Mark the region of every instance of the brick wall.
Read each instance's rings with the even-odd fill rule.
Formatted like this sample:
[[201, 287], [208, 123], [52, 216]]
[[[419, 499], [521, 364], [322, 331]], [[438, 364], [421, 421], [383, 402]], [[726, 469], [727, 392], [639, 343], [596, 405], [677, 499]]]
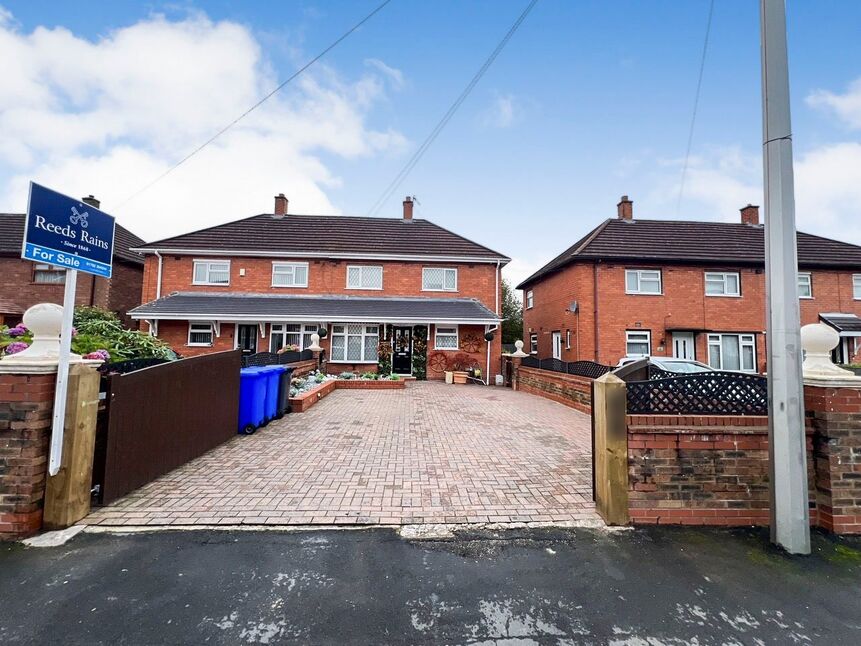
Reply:
[[837, 533], [861, 534], [861, 389], [816, 387], [807, 385], [805, 389], [805, 406], [807, 413], [808, 430], [814, 434], [814, 455], [816, 475], [815, 487], [820, 526]]
[[[76, 306], [94, 305], [114, 311], [124, 318], [127, 311], [140, 303], [143, 267], [115, 261], [113, 269], [114, 275], [111, 281], [80, 272], [78, 276], [76, 292]], [[24, 311], [33, 305], [44, 302], [62, 304], [64, 293], [64, 284], [44, 284], [34, 282], [33, 263], [22, 259], [5, 257], [0, 259], [0, 273], [3, 277], [0, 287], [0, 299], [12, 302]], [[137, 327], [130, 319], [123, 319], [129, 326]]]
[[586, 413], [591, 414], [592, 378], [571, 375], [533, 368], [520, 366], [517, 370], [514, 389], [553, 400]]
[[0, 374], [0, 540], [22, 538], [36, 533], [41, 529], [55, 379], [55, 374], [35, 375], [16, 375]]
[[[639, 263], [583, 263], [574, 264], [545, 278], [533, 286], [534, 307], [524, 310], [524, 341], [528, 352], [530, 332], [538, 334], [538, 355], [542, 358], [551, 356], [551, 332], [561, 331], [563, 339], [562, 359], [568, 361], [587, 359], [614, 366], [625, 353], [625, 330], [642, 330], [651, 332], [653, 356], [673, 356], [672, 329], [756, 334], [758, 371], [765, 371], [765, 297], [764, 274], [762, 268], [743, 268], [728, 266], [656, 266]], [[853, 299], [852, 272], [813, 270], [812, 275], [813, 299], [799, 299], [802, 325], [817, 322], [820, 312], [849, 312], [861, 316], [861, 301]], [[633, 295], [625, 293], [625, 268], [662, 269], [663, 295]], [[705, 297], [704, 273], [708, 271], [738, 271], [741, 282], [741, 297]], [[700, 333], [695, 337], [696, 360], [708, 362], [706, 334]], [[572, 301], [578, 301], [578, 313], [567, 311]], [[571, 340], [570, 348], [564, 342], [569, 332]]]

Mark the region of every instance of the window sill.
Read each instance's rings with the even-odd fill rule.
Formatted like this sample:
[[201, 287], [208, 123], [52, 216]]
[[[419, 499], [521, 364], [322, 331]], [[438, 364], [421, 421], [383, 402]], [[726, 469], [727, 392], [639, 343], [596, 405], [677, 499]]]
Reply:
[[382, 287], [377, 288], [369, 287], [352, 287], [346, 286], [345, 289], [353, 291], [383, 291]]
[[191, 282], [192, 286], [208, 286], [225, 287], [229, 287], [231, 283], [211, 283], [195, 282]]
[[[814, 297], [812, 296], [798, 296], [799, 300], [814, 300]], [[860, 299], [855, 299], [858, 300]]]
[[309, 285], [280, 285], [272, 284], [271, 287], [278, 289], [307, 289]]
[[632, 292], [626, 291], [625, 294], [628, 295], [652, 296], [662, 296], [665, 294], [662, 292], [657, 293], [645, 292]]
[[341, 364], [364, 365], [377, 365], [379, 360], [338, 360], [328, 359], [326, 363], [335, 364]]
[[209, 344], [192, 343], [188, 343], [187, 342], [186, 347], [209, 347], [209, 348], [213, 347], [213, 344], [209, 343]]
[[457, 288], [453, 289], [436, 289], [422, 288], [421, 291], [424, 292], [438, 292], [455, 293], [459, 292]]
[[712, 298], [741, 298], [741, 294], [705, 294], [705, 297]]
[[440, 347], [434, 346], [433, 351], [446, 351], [453, 352], [460, 351], [460, 347]]

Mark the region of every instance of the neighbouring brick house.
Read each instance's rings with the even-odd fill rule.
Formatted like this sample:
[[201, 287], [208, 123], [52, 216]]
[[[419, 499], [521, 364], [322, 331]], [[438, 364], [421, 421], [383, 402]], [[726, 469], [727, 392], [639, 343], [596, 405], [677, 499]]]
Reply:
[[[524, 297], [524, 349], [544, 358], [551, 356], [568, 361], [586, 359], [614, 365], [624, 356], [673, 356], [699, 360], [716, 368], [757, 372], [765, 372], [765, 310], [764, 231], [756, 205], [741, 209], [741, 221], [737, 223], [633, 219], [633, 203], [624, 195], [618, 206], [618, 217], [606, 220], [519, 285]], [[802, 325], [821, 321], [836, 328], [842, 340], [835, 352], [835, 360], [842, 363], [859, 360], [861, 337], [861, 247], [798, 232], [799, 300]]]
[[[276, 196], [274, 213], [258, 215], [140, 246], [146, 257], [142, 304], [131, 313], [145, 328], [170, 344], [176, 351], [185, 356], [237, 348], [246, 352], [275, 351], [288, 344], [308, 348], [312, 334], [321, 328], [327, 333], [321, 340], [330, 372], [377, 370], [379, 343], [389, 341], [393, 344], [392, 368], [395, 373], [411, 375], [416, 363], [427, 363], [427, 378], [440, 378], [454, 354], [464, 353], [485, 371], [498, 369], [501, 352], [500, 316], [501, 298], [501, 269], [510, 259], [426, 220], [413, 218], [413, 201], [403, 201], [403, 218], [379, 218], [288, 214], [286, 197]], [[492, 341], [485, 341], [485, 335], [494, 332]]]
[[[34, 304], [45, 302], [62, 304], [64, 293], [65, 270], [45, 264], [31, 262], [20, 257], [22, 248], [25, 220], [25, 214], [0, 214], [0, 272], [3, 278], [0, 288], [0, 324], [13, 325], [20, 321], [24, 311]], [[80, 272], [78, 277], [76, 293], [76, 306], [96, 306], [116, 312], [128, 325], [133, 322], [126, 316], [129, 310], [139, 305], [144, 273], [144, 256], [129, 249], [142, 245], [144, 241], [117, 223], [115, 230], [114, 253], [111, 280]], [[100, 203], [91, 195], [81, 200], [97, 209]]]

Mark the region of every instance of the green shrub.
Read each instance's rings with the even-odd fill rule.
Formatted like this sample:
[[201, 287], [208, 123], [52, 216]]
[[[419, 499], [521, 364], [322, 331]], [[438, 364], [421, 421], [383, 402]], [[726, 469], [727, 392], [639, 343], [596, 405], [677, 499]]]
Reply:
[[389, 378], [389, 379], [393, 381], [397, 381], [400, 380], [400, 376], [396, 374], [391, 374]]
[[341, 373], [340, 372], [339, 378], [349, 380], [349, 379], [353, 379], [355, 377], [354, 373], [346, 371]]

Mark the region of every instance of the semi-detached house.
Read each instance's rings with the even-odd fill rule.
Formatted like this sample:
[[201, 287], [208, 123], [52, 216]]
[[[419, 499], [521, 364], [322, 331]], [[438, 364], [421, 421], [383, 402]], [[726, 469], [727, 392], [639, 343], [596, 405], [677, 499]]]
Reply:
[[465, 354], [487, 374], [498, 371], [501, 346], [500, 322], [501, 268], [511, 259], [424, 219], [414, 218], [412, 199], [404, 200], [402, 218], [299, 215], [288, 213], [288, 200], [282, 195], [276, 196], [274, 213], [262, 214], [140, 246], [139, 251], [146, 256], [142, 303], [131, 315], [184, 356], [238, 348], [247, 353], [277, 350], [287, 345], [308, 348], [313, 333], [324, 329], [322, 344], [330, 372], [376, 370], [380, 342], [391, 342], [393, 372], [411, 375], [416, 354], [425, 357], [428, 379], [443, 378], [446, 365], [455, 354]]
[[[517, 286], [523, 291], [525, 348], [541, 358], [554, 357], [569, 361], [584, 359], [613, 365], [625, 356], [671, 356], [698, 360], [719, 369], [759, 372], [766, 371], [765, 316], [764, 231], [757, 206], [742, 207], [740, 222], [709, 222], [633, 219], [633, 203], [625, 195], [617, 206], [617, 217], [606, 220]], [[801, 324], [824, 322], [837, 330], [842, 338], [833, 358], [842, 363], [861, 361], [861, 247], [800, 232], [797, 237], [798, 261], [798, 290]]]

